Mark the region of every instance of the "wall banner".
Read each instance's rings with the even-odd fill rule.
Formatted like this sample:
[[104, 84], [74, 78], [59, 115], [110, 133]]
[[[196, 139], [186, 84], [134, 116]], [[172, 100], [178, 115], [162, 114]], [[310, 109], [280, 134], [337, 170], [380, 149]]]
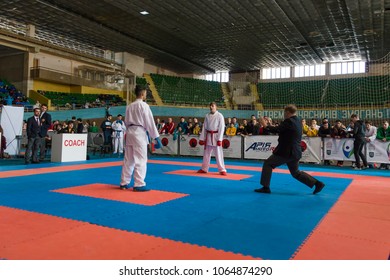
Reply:
[[321, 163], [322, 159], [322, 149], [321, 147], [322, 143], [322, 139], [319, 137], [303, 137], [301, 142], [302, 154], [301, 162], [317, 163]]
[[390, 142], [385, 142], [377, 140], [373, 140], [375, 141], [366, 144], [366, 157], [368, 162], [377, 163], [385, 163], [390, 164]]
[[153, 149], [153, 153], [156, 154], [179, 155], [178, 154], [178, 144], [179, 140], [177, 139], [173, 140], [173, 135], [160, 135], [160, 139], [162, 143], [162, 147], [159, 149]]
[[[189, 156], [198, 156], [203, 157], [204, 147], [199, 145], [199, 135], [182, 135], [180, 141], [180, 155]], [[224, 152], [224, 157], [229, 158], [241, 158], [242, 154], [242, 141], [241, 136], [236, 136], [230, 137], [225, 135], [222, 142], [223, 154]]]
[[242, 157], [242, 137], [240, 136], [224, 136], [222, 143], [222, 145], [224, 157], [229, 158], [236, 158], [241, 159]]
[[262, 160], [266, 159], [270, 156], [277, 145], [278, 143], [277, 138], [278, 140], [278, 136], [262, 136], [258, 135], [260, 136], [246, 136], [244, 139], [244, 159], [262, 159]]
[[182, 135], [180, 138], [180, 155], [187, 156], [203, 156], [204, 146], [199, 145], [199, 136], [197, 135]]
[[327, 160], [350, 161], [355, 161], [353, 145], [354, 145], [354, 139], [348, 138], [340, 139], [328, 138], [324, 138], [324, 159]]

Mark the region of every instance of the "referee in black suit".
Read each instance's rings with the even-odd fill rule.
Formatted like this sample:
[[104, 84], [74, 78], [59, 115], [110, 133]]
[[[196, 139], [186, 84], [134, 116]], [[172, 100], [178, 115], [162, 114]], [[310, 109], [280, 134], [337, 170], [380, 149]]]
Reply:
[[40, 159], [42, 162], [45, 158], [46, 152], [47, 138], [48, 134], [47, 134], [52, 122], [51, 117], [51, 115], [47, 112], [48, 108], [47, 104], [42, 104], [41, 107], [41, 112], [40, 116], [41, 122], [41, 130], [40, 137], [41, 135], [40, 154]]
[[34, 108], [34, 115], [27, 120], [27, 128], [26, 132], [27, 132], [28, 141], [26, 150], [25, 155], [25, 163], [27, 164], [31, 163], [31, 156], [32, 158], [32, 163], [39, 163], [38, 152], [40, 148], [41, 140], [41, 122], [40, 115], [41, 111], [40, 108]]
[[315, 187], [313, 194], [320, 192], [325, 187], [324, 183], [316, 179], [304, 172], [299, 170], [299, 161], [302, 156], [301, 140], [302, 138], [302, 127], [301, 120], [296, 116], [297, 108], [295, 105], [287, 105], [284, 110], [284, 121], [277, 127], [270, 127], [272, 133], [279, 133], [278, 144], [273, 153], [264, 163], [262, 171], [260, 183], [263, 187], [255, 190], [255, 192], [270, 194], [271, 193], [270, 186], [271, 177], [273, 169], [283, 164], [287, 164], [287, 165], [292, 176], [299, 181], [311, 188]]

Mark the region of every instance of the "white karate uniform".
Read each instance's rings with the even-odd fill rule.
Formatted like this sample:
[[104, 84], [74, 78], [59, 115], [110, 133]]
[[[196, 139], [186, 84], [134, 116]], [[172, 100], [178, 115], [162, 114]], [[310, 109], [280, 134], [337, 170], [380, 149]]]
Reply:
[[214, 114], [208, 113], [205, 117], [201, 134], [199, 140], [205, 141], [205, 148], [203, 157], [202, 170], [208, 172], [211, 157], [213, 150], [215, 156], [219, 172], [226, 172], [224, 164], [223, 151], [222, 146], [217, 146], [217, 141], [222, 141], [225, 127], [225, 123], [223, 115], [217, 111]]
[[125, 120], [126, 126], [126, 147], [124, 155], [124, 161], [122, 169], [121, 180], [120, 185], [124, 186], [129, 184], [133, 174], [134, 180], [134, 187], [142, 187], [146, 185], [145, 181], [147, 166], [147, 159], [148, 139], [147, 132], [149, 133], [150, 137], [154, 139], [160, 136], [154, 123], [153, 115], [148, 104], [137, 98], [134, 102], [127, 106], [126, 111], [126, 116]]
[[376, 138], [377, 132], [377, 127], [371, 125], [370, 129], [368, 131], [366, 128], [365, 137], [369, 139], [369, 142], [373, 142]]
[[112, 140], [114, 149], [113, 153], [115, 154], [119, 152], [119, 153], [123, 153], [123, 146], [124, 134], [126, 130], [126, 128], [125, 124], [123, 120], [121, 121], [117, 120], [112, 123], [112, 127], [113, 131], [112, 136]]

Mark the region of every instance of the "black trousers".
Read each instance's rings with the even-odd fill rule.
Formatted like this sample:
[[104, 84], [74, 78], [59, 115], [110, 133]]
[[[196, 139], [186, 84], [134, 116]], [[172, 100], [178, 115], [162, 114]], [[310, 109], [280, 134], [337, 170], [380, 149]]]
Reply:
[[269, 188], [273, 169], [283, 164], [287, 164], [290, 172], [293, 177], [302, 183], [312, 188], [317, 181], [318, 180], [304, 172], [299, 170], [299, 160], [296, 159], [286, 158], [273, 154], [265, 161], [263, 166], [260, 183], [264, 187]]
[[41, 138], [40, 149], [40, 160], [44, 160], [45, 159], [46, 151], [46, 138], [44, 137]]
[[41, 142], [41, 137], [38, 136], [34, 138], [28, 138], [28, 142], [25, 154], [25, 162], [31, 162], [31, 157], [34, 162], [38, 162], [39, 161], [38, 154], [40, 148]]
[[365, 143], [364, 141], [356, 140], [354, 142], [354, 152], [356, 167], [361, 168], [360, 159], [362, 159], [363, 163], [363, 164], [366, 168], [368, 165], [367, 160], [363, 152], [363, 149], [365, 145]]

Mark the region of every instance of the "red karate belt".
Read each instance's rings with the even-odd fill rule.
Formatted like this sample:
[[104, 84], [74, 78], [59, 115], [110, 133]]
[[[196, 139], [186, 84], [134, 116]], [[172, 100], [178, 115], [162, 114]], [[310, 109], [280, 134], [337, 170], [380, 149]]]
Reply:
[[205, 145], [204, 149], [206, 149], [208, 134], [211, 134], [211, 138], [212, 144], [214, 144], [213, 141], [213, 136], [216, 132], [217, 133], [219, 132], [217, 131], [206, 130], [205, 144], [204, 147]]

